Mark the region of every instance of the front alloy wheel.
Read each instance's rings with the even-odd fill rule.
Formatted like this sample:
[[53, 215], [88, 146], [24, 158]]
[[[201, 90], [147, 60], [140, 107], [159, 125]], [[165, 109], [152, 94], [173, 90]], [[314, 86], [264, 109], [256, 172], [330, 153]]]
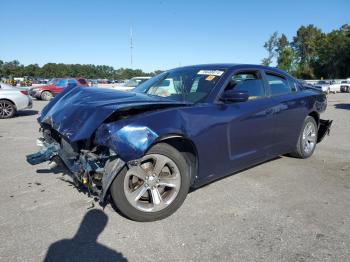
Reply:
[[173, 160], [166, 156], [158, 154], [149, 154], [142, 158], [141, 165], [133, 167], [127, 171], [124, 181], [124, 192], [129, 203], [138, 210], [146, 212], [154, 212], [162, 210], [171, 204], [178, 194], [181, 184], [181, 178], [179, 169]]
[[132, 166], [127, 170], [123, 170], [115, 179], [111, 187], [111, 192], [112, 198], [118, 210], [124, 215], [136, 221], [152, 221], [161, 219], [173, 214], [183, 202], [188, 192], [190, 183], [189, 173], [187, 164], [182, 154], [170, 145], [161, 143], [154, 145], [145, 156], [141, 158], [138, 165]]

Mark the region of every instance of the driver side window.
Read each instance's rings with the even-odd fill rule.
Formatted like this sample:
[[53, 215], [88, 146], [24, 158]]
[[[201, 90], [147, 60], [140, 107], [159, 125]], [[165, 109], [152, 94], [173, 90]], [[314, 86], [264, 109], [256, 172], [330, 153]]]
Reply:
[[257, 71], [242, 71], [237, 73], [232, 76], [230, 81], [226, 87], [225, 90], [231, 90], [245, 92], [249, 95], [249, 100], [252, 100], [260, 98], [265, 97], [265, 93], [264, 86], [260, 73]]

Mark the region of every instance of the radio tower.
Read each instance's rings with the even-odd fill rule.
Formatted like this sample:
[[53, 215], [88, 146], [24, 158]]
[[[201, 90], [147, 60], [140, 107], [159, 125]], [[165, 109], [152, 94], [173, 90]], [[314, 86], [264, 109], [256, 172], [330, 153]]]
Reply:
[[133, 67], [133, 52], [132, 54], [133, 49], [133, 45], [132, 32], [132, 25], [130, 28], [130, 56], [131, 70]]

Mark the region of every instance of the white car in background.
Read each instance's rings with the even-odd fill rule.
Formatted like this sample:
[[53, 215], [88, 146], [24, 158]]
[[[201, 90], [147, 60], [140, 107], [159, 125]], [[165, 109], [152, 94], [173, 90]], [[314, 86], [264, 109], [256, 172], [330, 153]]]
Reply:
[[350, 91], [350, 79], [346, 80], [341, 81], [340, 88], [340, 92], [345, 92], [349, 93]]
[[129, 91], [133, 89], [140, 84], [146, 81], [152, 77], [133, 77], [124, 83], [123, 85], [114, 87], [115, 89], [125, 91]]
[[332, 82], [329, 87], [329, 92], [335, 93], [340, 92], [341, 81], [342, 82], [344, 82], [339, 80], [336, 80], [332, 81]]
[[13, 87], [9, 85], [2, 83], [0, 83], [0, 119], [4, 119], [13, 117], [16, 115], [17, 111], [29, 108], [33, 107], [32, 106], [32, 100], [28, 94], [28, 90]]

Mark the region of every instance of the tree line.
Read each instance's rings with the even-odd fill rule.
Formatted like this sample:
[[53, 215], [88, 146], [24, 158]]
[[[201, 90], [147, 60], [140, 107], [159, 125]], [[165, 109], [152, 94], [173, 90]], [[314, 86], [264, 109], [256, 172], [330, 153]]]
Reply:
[[118, 80], [129, 79], [136, 76], [152, 76], [162, 72], [158, 70], [150, 73], [146, 73], [139, 69], [122, 68], [118, 69], [114, 69], [113, 67], [105, 65], [79, 64], [48, 63], [41, 67], [37, 64], [31, 64], [24, 66], [17, 60], [6, 62], [0, 60], [0, 77], [8, 77], [6, 78], [28, 76], [36, 78], [43, 78], [66, 77], [84, 77], [90, 79], [111, 79]]
[[350, 77], [350, 25], [346, 24], [335, 30], [328, 33], [324, 33], [314, 25], [302, 26], [297, 30], [296, 34], [290, 42], [284, 33], [279, 36], [278, 32], [274, 32], [265, 43], [264, 46], [269, 55], [261, 61], [263, 65], [271, 65], [275, 59], [278, 68], [288, 72], [298, 78], [307, 79], [318, 79], [322, 78], [327, 79], [340, 79]]

